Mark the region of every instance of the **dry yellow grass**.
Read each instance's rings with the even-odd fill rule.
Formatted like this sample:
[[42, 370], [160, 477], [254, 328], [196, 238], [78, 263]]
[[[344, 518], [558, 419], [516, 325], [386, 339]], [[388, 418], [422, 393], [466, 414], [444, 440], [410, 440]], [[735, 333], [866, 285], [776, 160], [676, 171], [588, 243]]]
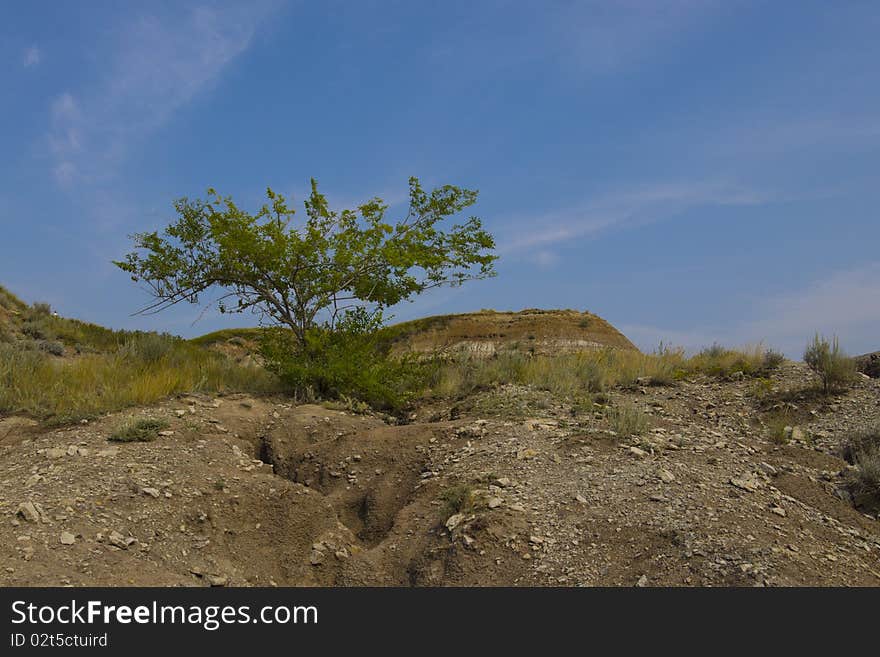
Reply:
[[764, 350], [760, 346], [739, 350], [725, 349], [715, 347], [688, 358], [682, 349], [662, 348], [649, 355], [638, 351], [609, 348], [554, 355], [530, 355], [517, 352], [504, 352], [492, 358], [460, 358], [439, 364], [431, 386], [432, 392], [442, 397], [462, 397], [474, 391], [508, 383], [525, 385], [549, 391], [563, 397], [578, 398], [586, 394], [604, 391], [615, 387], [632, 385], [638, 382], [648, 385], [669, 385], [680, 379], [699, 374], [721, 377], [727, 377], [739, 371], [746, 376], [758, 375], [768, 370]]
[[154, 358], [152, 354], [138, 354], [131, 348], [104, 354], [90, 354], [68, 359], [57, 359], [37, 351], [24, 349], [19, 345], [0, 345], [0, 412], [25, 414], [54, 423], [64, 423], [136, 405], [147, 405], [176, 393], [198, 391], [227, 392], [235, 391], [272, 392], [279, 390], [277, 380], [264, 369], [238, 366], [221, 356], [175, 340], [166, 353]]

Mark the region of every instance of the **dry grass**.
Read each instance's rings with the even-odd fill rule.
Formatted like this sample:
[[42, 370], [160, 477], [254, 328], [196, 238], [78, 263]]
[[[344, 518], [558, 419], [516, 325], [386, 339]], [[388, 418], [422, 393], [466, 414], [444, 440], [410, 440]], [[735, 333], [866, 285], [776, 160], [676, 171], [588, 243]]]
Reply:
[[655, 353], [645, 354], [637, 351], [609, 348], [548, 356], [527, 354], [515, 351], [502, 352], [489, 359], [469, 357], [439, 363], [430, 386], [432, 394], [446, 398], [462, 398], [476, 391], [513, 383], [548, 391], [563, 398], [581, 399], [590, 394], [633, 385], [674, 385], [676, 381], [700, 374], [724, 378], [728, 378], [739, 372], [748, 377], [762, 377], [767, 375], [780, 363], [774, 358], [767, 359], [768, 352], [759, 346], [738, 350], [713, 347], [688, 358], [681, 349], [672, 349], [661, 346]]
[[132, 406], [150, 404], [176, 393], [198, 391], [221, 392], [244, 391], [259, 393], [278, 391], [276, 378], [264, 370], [239, 366], [224, 357], [174, 339], [157, 336], [146, 338], [142, 337], [125, 343], [110, 353], [85, 354], [74, 358], [60, 359], [14, 344], [0, 344], [0, 413], [19, 413], [42, 419], [50, 423], [65, 423]]
[[880, 429], [858, 433], [850, 439], [845, 446], [843, 456], [851, 464], [855, 466], [847, 475], [847, 483], [857, 506], [875, 510], [880, 509]]
[[782, 361], [775, 352], [766, 350], [762, 345], [747, 346], [741, 349], [728, 349], [716, 344], [698, 353], [688, 360], [688, 368], [691, 372], [724, 378], [728, 378], [739, 372], [746, 376], [754, 376], [777, 367]]
[[650, 426], [650, 419], [646, 414], [633, 406], [624, 405], [610, 408], [606, 415], [611, 429], [620, 437], [625, 438], [640, 435], [646, 432]]
[[677, 378], [686, 375], [686, 360], [681, 351], [667, 351], [647, 355], [636, 351], [608, 348], [606, 349], [548, 356], [531, 356], [518, 352], [505, 352], [490, 359], [466, 358], [439, 364], [431, 388], [434, 393], [442, 397], [460, 398], [478, 390], [513, 383], [549, 391], [558, 396], [570, 398], [581, 398], [586, 394], [603, 391], [616, 386], [632, 385], [640, 378], [659, 384], [670, 384]]

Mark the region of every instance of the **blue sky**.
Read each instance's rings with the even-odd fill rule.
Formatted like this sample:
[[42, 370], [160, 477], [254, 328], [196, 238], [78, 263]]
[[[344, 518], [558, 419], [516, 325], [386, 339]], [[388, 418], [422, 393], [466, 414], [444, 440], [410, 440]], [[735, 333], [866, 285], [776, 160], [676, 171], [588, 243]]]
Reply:
[[209, 185], [255, 209], [268, 185], [301, 201], [313, 175], [338, 209], [380, 195], [399, 210], [410, 174], [430, 185], [450, 183], [481, 190], [475, 211], [498, 239], [498, 278], [431, 293], [393, 310], [398, 319], [479, 309], [578, 308], [601, 314], [647, 350], [664, 341], [695, 348], [717, 341], [734, 346], [762, 341], [797, 357], [814, 330], [836, 334], [852, 354], [880, 348], [880, 220], [880, 6], [875, 2], [608, 1], [604, 2], [277, 2], [233, 3], [33, 2], [0, 7], [0, 282], [30, 302], [47, 300], [62, 313], [118, 328], [161, 329], [191, 337], [223, 326], [255, 323], [252, 316], [225, 317], [190, 306], [152, 317], [131, 317], [148, 298], [109, 262], [128, 251], [128, 234], [168, 224], [173, 198], [202, 195]]

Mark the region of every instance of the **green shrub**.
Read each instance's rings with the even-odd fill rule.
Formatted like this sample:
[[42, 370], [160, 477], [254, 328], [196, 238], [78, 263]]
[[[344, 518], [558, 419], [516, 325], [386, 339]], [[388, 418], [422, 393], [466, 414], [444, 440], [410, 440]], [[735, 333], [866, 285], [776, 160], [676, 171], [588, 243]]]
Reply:
[[473, 490], [470, 485], [462, 483], [462, 484], [453, 485], [441, 492], [440, 499], [444, 502], [443, 511], [443, 517], [448, 518], [457, 513], [461, 513], [469, 511], [473, 506]]
[[721, 378], [728, 378], [739, 372], [746, 376], [754, 376], [762, 373], [765, 362], [765, 353], [760, 346], [749, 347], [741, 350], [727, 349], [716, 343], [700, 352], [688, 360], [687, 367], [691, 371]]
[[777, 369], [785, 362], [785, 357], [783, 354], [772, 349], [768, 349], [764, 354], [763, 369], [767, 372]]
[[64, 356], [64, 345], [57, 341], [43, 340], [38, 343], [39, 349], [56, 356]]
[[812, 341], [807, 347], [804, 354], [804, 361], [821, 379], [823, 391], [826, 395], [830, 392], [843, 390], [854, 380], [856, 369], [854, 360], [848, 357], [840, 348], [837, 336], [833, 337], [831, 342], [816, 333]]
[[388, 352], [388, 344], [379, 337], [378, 329], [382, 322], [381, 313], [369, 313], [361, 308], [346, 313], [334, 328], [325, 325], [307, 330], [305, 345], [297, 345], [287, 329], [268, 329], [263, 336], [261, 350], [268, 366], [297, 397], [308, 399], [353, 399], [363, 401], [378, 410], [400, 413], [406, 409], [413, 397], [425, 387], [432, 364], [412, 357], [393, 358]]
[[33, 315], [38, 317], [43, 316], [49, 316], [51, 313], [51, 306], [49, 303], [41, 302], [33, 303], [32, 310]]
[[114, 442], [148, 442], [153, 440], [158, 437], [158, 432], [166, 428], [169, 424], [164, 420], [147, 418], [128, 422], [119, 427], [107, 440]]
[[51, 328], [47, 318], [31, 318], [24, 322], [21, 329], [22, 333], [26, 336], [36, 340], [50, 340], [55, 338], [54, 333]]

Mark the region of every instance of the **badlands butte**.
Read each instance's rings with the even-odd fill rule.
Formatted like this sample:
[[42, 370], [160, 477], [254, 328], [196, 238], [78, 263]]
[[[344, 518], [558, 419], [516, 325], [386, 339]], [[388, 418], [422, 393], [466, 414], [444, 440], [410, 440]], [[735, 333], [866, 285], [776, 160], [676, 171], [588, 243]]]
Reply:
[[[13, 406], [14, 392], [7, 389], [0, 421], [0, 584], [7, 586], [277, 586], [300, 585], [347, 586], [767, 586], [880, 585], [880, 530], [874, 498], [859, 486], [850, 443], [855, 435], [880, 426], [880, 380], [861, 373], [846, 389], [825, 396], [816, 390], [816, 377], [803, 363], [764, 357], [771, 364], [755, 366], [755, 354], [727, 366], [699, 367], [678, 354], [643, 355], [613, 326], [590, 312], [529, 310], [518, 313], [484, 312], [424, 319], [388, 329], [392, 352], [438, 354], [452, 367], [450, 377], [418, 397], [401, 418], [371, 412], [354, 403], [300, 403], [276, 390], [212, 389], [201, 380], [162, 399], [74, 416]], [[0, 393], [19, 379], [10, 372], [12, 353], [27, 352], [57, 373], [114, 346], [85, 349], [74, 342], [100, 329], [43, 314], [44, 328], [58, 322], [54, 337], [26, 318], [34, 312], [10, 296], [0, 308], [7, 364], [0, 363]], [[186, 344], [215, 360], [234, 361], [253, 379], [266, 376], [252, 352], [253, 331], [226, 331]], [[120, 427], [139, 426], [144, 440], [120, 441]], [[568, 380], [593, 377], [583, 391]], [[460, 383], [470, 370], [480, 372], [468, 386]], [[612, 375], [614, 366], [630, 366], [629, 374]], [[704, 357], [731, 360], [719, 350]], [[670, 365], [666, 370], [646, 364], [660, 360]], [[94, 388], [82, 395], [111, 394]]]

